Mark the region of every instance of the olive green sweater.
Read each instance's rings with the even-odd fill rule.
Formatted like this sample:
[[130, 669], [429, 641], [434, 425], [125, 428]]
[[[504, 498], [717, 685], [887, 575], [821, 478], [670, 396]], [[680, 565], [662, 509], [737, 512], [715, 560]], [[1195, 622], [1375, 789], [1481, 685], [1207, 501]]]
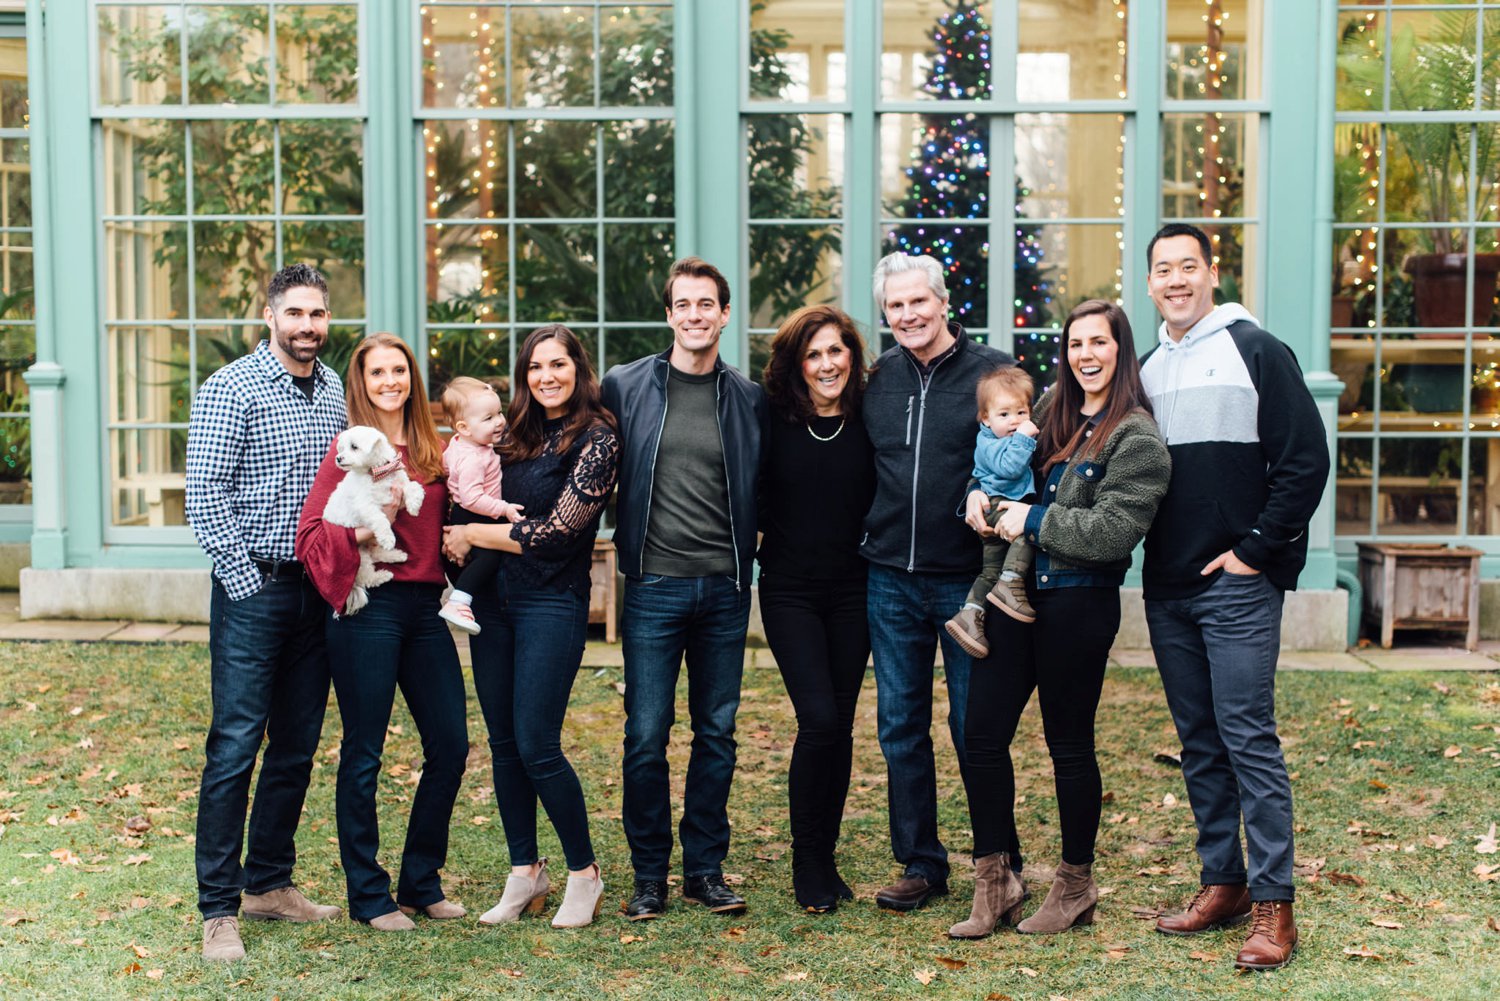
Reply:
[[[1171, 461], [1153, 416], [1140, 409], [1121, 421], [1101, 448], [1084, 459], [1074, 456], [1059, 473], [1055, 468], [1042, 487], [1043, 503], [1032, 506], [1026, 522], [1026, 539], [1038, 547], [1037, 582], [1039, 587], [1119, 585], [1130, 564], [1132, 553], [1150, 527], [1170, 481]], [[1037, 405], [1037, 423], [1044, 420], [1050, 401], [1050, 393]]]

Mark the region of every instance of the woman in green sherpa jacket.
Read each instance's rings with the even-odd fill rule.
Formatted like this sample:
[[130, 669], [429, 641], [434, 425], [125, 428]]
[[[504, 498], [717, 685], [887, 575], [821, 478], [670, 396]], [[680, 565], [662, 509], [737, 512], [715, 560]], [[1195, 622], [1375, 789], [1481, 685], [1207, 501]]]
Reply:
[[[991, 655], [974, 663], [967, 706], [965, 780], [973, 830], [976, 883], [971, 917], [949, 930], [954, 938], [976, 938], [991, 934], [997, 922], [1015, 923], [1025, 891], [1014, 814], [1014, 776], [1008, 747], [1033, 689], [1038, 691], [1046, 739], [1053, 764], [1061, 827], [1062, 859], [1043, 905], [1017, 928], [1024, 933], [1052, 933], [1092, 921], [1098, 892], [1090, 873], [1099, 823], [1102, 786], [1094, 748], [1094, 722], [1109, 652], [1120, 624], [1120, 588], [1133, 551], [1150, 527], [1170, 478], [1170, 460], [1141, 384], [1130, 324], [1122, 309], [1112, 302], [1091, 299], [1072, 310], [1061, 333], [1068, 361], [1034, 412], [1040, 433], [1035, 462], [1039, 486], [1036, 503], [1005, 502], [995, 531], [1010, 540], [1023, 537], [1037, 550], [1027, 591], [1038, 617], [1029, 625], [1007, 616], [987, 616], [986, 633]], [[967, 522], [984, 534], [986, 496], [977, 490], [968, 497]]]

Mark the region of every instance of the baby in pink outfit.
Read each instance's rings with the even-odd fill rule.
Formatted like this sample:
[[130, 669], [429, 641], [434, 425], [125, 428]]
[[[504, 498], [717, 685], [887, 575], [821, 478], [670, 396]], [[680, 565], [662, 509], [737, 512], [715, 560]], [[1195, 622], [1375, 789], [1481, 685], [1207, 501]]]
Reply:
[[[514, 522], [522, 519], [522, 507], [501, 499], [502, 464], [493, 447], [506, 425], [498, 395], [489, 385], [470, 377], [456, 377], [445, 387], [441, 399], [454, 433], [443, 454], [448, 490], [453, 502], [450, 524]], [[470, 635], [481, 632], [472, 612], [472, 593], [494, 579], [499, 567], [499, 551], [474, 548], [440, 611], [439, 616]]]

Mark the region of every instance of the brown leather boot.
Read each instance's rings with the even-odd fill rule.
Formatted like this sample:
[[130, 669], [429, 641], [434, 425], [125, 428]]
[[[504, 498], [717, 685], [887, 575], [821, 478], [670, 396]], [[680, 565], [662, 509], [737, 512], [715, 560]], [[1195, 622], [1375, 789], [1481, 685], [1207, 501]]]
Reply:
[[1010, 867], [1008, 852], [990, 854], [976, 860], [976, 875], [973, 903], [969, 918], [951, 927], [948, 933], [952, 939], [977, 939], [989, 936], [999, 922], [1012, 926], [1019, 919], [1025, 890], [1022, 880]]
[[1158, 932], [1175, 935], [1189, 935], [1212, 929], [1240, 924], [1249, 919], [1251, 907], [1247, 886], [1243, 884], [1202, 885], [1184, 912], [1160, 917], [1155, 925]]
[[1016, 926], [1019, 932], [1029, 934], [1054, 934], [1078, 925], [1092, 924], [1098, 897], [1098, 889], [1091, 875], [1091, 864], [1077, 865], [1061, 862], [1041, 908], [1034, 914]]
[[1284, 966], [1290, 961], [1298, 940], [1298, 934], [1294, 919], [1292, 901], [1257, 901], [1252, 904], [1251, 927], [1248, 939], [1236, 957], [1235, 966], [1240, 969], [1271, 970]]

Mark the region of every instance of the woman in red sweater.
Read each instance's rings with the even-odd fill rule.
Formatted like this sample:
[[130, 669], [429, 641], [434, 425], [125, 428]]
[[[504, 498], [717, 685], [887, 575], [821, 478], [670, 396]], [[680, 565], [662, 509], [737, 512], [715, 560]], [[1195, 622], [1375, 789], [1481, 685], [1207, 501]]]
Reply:
[[[447, 500], [441, 446], [410, 347], [393, 334], [377, 333], [364, 340], [353, 354], [345, 383], [350, 424], [378, 427], [395, 446], [411, 479], [424, 485], [424, 501], [417, 517], [388, 506], [397, 547], [408, 554], [407, 562], [385, 565], [394, 578], [369, 592], [369, 603], [355, 615], [340, 615], [359, 565], [359, 546], [371, 542], [370, 530], [336, 526], [322, 520], [323, 507], [342, 478], [330, 447], [303, 508], [296, 539], [296, 553], [330, 608], [325, 628], [330, 668], [343, 726], [336, 799], [339, 846], [352, 918], [383, 931], [407, 931], [415, 927], [408, 915], [421, 911], [431, 918], [461, 918], [465, 909], [444, 897], [438, 873], [446, 858], [450, 819], [468, 754], [464, 684], [455, 645], [445, 623], [431, 614], [446, 582], [440, 552]], [[390, 894], [390, 877], [377, 861], [379, 838], [375, 797], [385, 736], [398, 685], [420, 734], [425, 758], [412, 802], [395, 899]]]

